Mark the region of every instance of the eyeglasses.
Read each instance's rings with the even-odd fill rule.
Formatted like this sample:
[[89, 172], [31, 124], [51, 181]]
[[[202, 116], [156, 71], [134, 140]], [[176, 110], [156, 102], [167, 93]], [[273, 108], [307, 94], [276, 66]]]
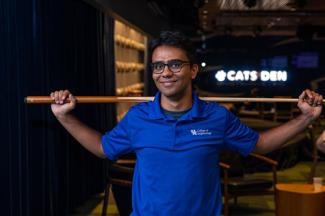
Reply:
[[173, 73], [177, 73], [181, 71], [182, 67], [187, 64], [191, 64], [190, 63], [189, 61], [185, 61], [177, 59], [172, 60], [166, 62], [168, 63], [160, 62], [162, 61], [156, 62], [151, 63], [151, 66], [153, 73], [158, 74], [164, 73], [163, 72], [166, 66], [167, 66], [169, 70], [173, 72]]

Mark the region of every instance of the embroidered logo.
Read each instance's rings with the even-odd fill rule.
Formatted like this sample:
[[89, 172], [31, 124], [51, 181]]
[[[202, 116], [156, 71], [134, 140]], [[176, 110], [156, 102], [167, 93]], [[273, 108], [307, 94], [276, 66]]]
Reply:
[[208, 130], [210, 129], [191, 129], [190, 131], [193, 136], [199, 136], [206, 135], [210, 135], [213, 133]]

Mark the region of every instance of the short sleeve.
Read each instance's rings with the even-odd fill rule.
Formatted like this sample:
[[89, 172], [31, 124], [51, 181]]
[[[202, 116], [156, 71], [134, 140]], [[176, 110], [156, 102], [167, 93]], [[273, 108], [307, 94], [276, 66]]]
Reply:
[[251, 152], [252, 152], [257, 142], [259, 137], [258, 133], [241, 122], [238, 117], [237, 117], [230, 112], [227, 112], [227, 115], [225, 131], [225, 143], [227, 148], [232, 150], [236, 150], [240, 152], [242, 155], [246, 156]]
[[115, 160], [121, 155], [129, 153], [132, 151], [132, 148], [129, 134], [130, 134], [128, 125], [129, 117], [127, 114], [117, 125], [117, 126], [110, 131], [104, 134], [101, 139], [104, 152], [108, 159], [113, 160]]

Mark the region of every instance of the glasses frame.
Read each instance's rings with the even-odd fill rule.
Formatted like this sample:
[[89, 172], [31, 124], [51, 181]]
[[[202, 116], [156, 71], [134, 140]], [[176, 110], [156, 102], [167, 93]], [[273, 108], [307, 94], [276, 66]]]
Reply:
[[[191, 65], [191, 62], [190, 61], [186, 61], [178, 59], [175, 59], [167, 61], [167, 63], [162, 62], [158, 61], [160, 62], [155, 62], [151, 63], [151, 68], [153, 73], [156, 74], [161, 74], [164, 72], [166, 65], [168, 68], [168, 70], [174, 73], [179, 73], [186, 64], [187, 66], [187, 64]], [[176, 62], [180, 62], [181, 64], [181, 65], [178, 71], [173, 71], [175, 70], [171, 69], [170, 65], [171, 63], [175, 63]], [[160, 63], [164, 65], [164, 66], [161, 71], [162, 72], [155, 72], [154, 65], [156, 63]]]

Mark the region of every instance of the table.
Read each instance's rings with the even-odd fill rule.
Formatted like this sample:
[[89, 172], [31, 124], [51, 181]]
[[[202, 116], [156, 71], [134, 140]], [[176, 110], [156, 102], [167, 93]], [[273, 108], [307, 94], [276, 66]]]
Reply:
[[314, 191], [314, 188], [312, 184], [276, 184], [276, 215], [279, 216], [325, 216], [325, 186], [322, 186], [321, 191]]

